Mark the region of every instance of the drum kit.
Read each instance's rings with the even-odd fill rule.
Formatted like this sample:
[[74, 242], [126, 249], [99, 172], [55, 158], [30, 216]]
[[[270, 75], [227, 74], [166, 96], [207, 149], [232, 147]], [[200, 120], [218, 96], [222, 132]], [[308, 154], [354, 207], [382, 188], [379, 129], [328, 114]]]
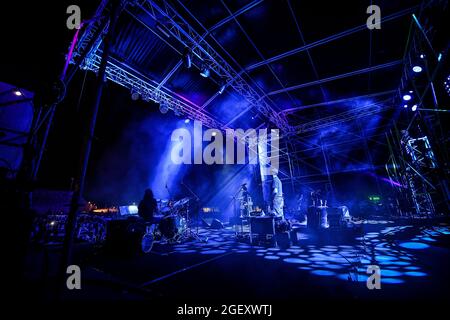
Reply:
[[160, 218], [159, 223], [148, 226], [142, 240], [142, 250], [146, 253], [150, 252], [154, 243], [178, 243], [193, 239], [198, 240], [203, 242], [207, 242], [207, 238], [204, 239], [199, 236], [197, 232], [193, 231], [191, 227], [191, 219], [189, 209], [189, 204], [192, 199], [188, 197], [186, 197], [177, 201], [167, 200], [157, 200], [158, 208], [160, 215], [155, 218]]

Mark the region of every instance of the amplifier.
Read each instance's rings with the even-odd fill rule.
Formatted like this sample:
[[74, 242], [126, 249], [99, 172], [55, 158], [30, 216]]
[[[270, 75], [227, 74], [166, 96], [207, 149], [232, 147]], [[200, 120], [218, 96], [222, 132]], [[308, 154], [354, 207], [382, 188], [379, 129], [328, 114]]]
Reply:
[[275, 233], [275, 217], [249, 217], [250, 221], [251, 233], [254, 234], [265, 234], [274, 235]]

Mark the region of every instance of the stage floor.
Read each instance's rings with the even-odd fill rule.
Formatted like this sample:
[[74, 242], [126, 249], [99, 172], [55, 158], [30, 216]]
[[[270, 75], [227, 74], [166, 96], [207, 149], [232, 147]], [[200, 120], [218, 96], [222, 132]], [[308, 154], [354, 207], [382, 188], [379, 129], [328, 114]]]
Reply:
[[[251, 245], [243, 241], [237, 241], [233, 229], [229, 227], [221, 230], [200, 229], [201, 235], [207, 235], [209, 239], [207, 243], [195, 241], [174, 245], [156, 245], [151, 253], [144, 255], [111, 255], [85, 245], [78, 245], [75, 258], [82, 271], [83, 290], [76, 290], [67, 294], [65, 299], [98, 300], [138, 300], [169, 299], [182, 302], [209, 301], [222, 303], [226, 301], [317, 300], [341, 300], [354, 299], [368, 301], [373, 299], [392, 300], [418, 299], [433, 300], [444, 300], [449, 298], [449, 282], [450, 226], [447, 222], [417, 223], [382, 220], [365, 220], [357, 230], [336, 230], [310, 231], [301, 228], [298, 233], [299, 243], [286, 249], [261, 245]], [[31, 282], [35, 283], [35, 290], [49, 290], [41, 288], [42, 275], [46, 273], [48, 282], [57, 262], [57, 250], [48, 249], [46, 256], [48, 267], [44, 272], [42, 266], [28, 273]], [[366, 284], [368, 276], [367, 269], [368, 265], [378, 265], [381, 270], [381, 290], [368, 290]], [[30, 254], [35, 263], [44, 257], [42, 250]], [[49, 293], [40, 293], [41, 298], [49, 297]]]

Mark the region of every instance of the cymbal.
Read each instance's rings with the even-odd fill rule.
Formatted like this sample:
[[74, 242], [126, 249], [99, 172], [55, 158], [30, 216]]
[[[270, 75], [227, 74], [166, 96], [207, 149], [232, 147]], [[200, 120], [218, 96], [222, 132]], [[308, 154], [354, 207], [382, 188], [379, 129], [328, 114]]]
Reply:
[[190, 201], [190, 198], [188, 197], [184, 197], [186, 198], [183, 198], [175, 202], [173, 206], [175, 207], [182, 206], [186, 204]]

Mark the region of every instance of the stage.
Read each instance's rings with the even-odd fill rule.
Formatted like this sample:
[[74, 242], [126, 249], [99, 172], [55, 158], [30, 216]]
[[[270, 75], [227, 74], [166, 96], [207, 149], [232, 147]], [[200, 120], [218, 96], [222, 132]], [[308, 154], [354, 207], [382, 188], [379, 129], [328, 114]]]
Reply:
[[[323, 311], [354, 313], [360, 318], [376, 309], [379, 302], [412, 306], [439, 303], [442, 309], [450, 297], [450, 177], [449, 114], [450, 92], [448, 19], [449, 1], [373, 1], [185, 0], [64, 0], [50, 4], [5, 1], [1, 65], [0, 100], [0, 179], [2, 231], [6, 236], [7, 296], [23, 305], [39, 304], [47, 315], [60, 302], [71, 310], [84, 303], [93, 305], [103, 312], [128, 301], [127, 312], [143, 305], [151, 319], [157, 309], [164, 319], [189, 315], [207, 318], [216, 306], [224, 305], [229, 312], [221, 318], [247, 317], [250, 308], [267, 307], [278, 317], [283, 310], [300, 317], [312, 308], [314, 318]], [[364, 313], [353, 312], [354, 304], [370, 306]]]
[[[160, 301], [182, 303], [222, 303], [236, 301], [370, 301], [375, 300], [388, 301], [426, 300], [430, 302], [443, 301], [449, 298], [448, 283], [450, 224], [445, 220], [424, 223], [375, 219], [362, 221], [360, 227], [353, 230], [316, 230], [300, 229], [298, 233], [299, 243], [288, 247], [250, 245], [244, 241], [237, 241], [233, 230], [230, 226], [220, 230], [199, 229], [201, 235], [208, 236], [208, 243], [196, 241], [171, 245], [156, 245], [150, 254], [110, 254], [84, 244], [76, 244], [75, 261], [83, 270], [83, 289], [65, 293], [64, 301], [118, 301]], [[29, 257], [34, 266], [29, 276], [38, 291], [28, 290], [31, 295], [46, 300], [51, 299], [57, 255], [57, 249], [50, 246], [43, 251], [39, 250]], [[378, 265], [381, 271], [381, 290], [369, 290], [366, 283], [369, 275], [366, 268], [370, 265]], [[43, 270], [42, 259], [46, 259], [53, 268]]]

